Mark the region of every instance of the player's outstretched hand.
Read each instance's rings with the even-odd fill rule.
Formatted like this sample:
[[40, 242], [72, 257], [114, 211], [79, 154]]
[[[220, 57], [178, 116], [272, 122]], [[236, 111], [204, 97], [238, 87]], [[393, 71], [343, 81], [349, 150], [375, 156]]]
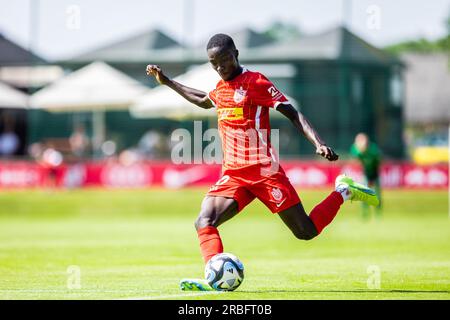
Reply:
[[316, 148], [316, 154], [318, 154], [330, 161], [334, 161], [338, 160], [339, 156], [339, 155], [334, 152], [331, 148], [325, 145], [320, 145], [320, 146]]
[[152, 76], [154, 76], [158, 83], [162, 85], [166, 84], [168, 80], [167, 76], [163, 73], [161, 68], [157, 65], [147, 65], [146, 70], [147, 75]]

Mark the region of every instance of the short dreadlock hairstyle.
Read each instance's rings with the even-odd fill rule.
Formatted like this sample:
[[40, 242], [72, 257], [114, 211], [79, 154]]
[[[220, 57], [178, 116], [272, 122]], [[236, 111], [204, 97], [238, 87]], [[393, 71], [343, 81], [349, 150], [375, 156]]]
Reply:
[[228, 35], [219, 33], [212, 36], [208, 42], [207, 46], [207, 50], [208, 50], [215, 47], [225, 48], [236, 49], [236, 47], [232, 38]]

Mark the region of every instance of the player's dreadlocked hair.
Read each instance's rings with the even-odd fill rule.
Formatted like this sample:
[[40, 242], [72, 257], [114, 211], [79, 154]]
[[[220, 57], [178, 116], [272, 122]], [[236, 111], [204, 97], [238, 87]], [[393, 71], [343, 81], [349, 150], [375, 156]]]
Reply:
[[228, 35], [219, 33], [212, 36], [208, 42], [207, 46], [207, 50], [214, 47], [227, 48], [236, 49], [233, 39], [229, 36]]

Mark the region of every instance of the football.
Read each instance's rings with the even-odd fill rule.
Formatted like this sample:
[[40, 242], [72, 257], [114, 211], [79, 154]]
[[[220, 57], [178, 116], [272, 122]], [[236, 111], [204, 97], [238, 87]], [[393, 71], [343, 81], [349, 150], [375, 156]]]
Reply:
[[218, 291], [232, 291], [238, 288], [243, 281], [244, 277], [244, 267], [242, 263], [235, 255], [228, 253], [220, 253], [211, 258], [208, 262], [205, 267], [205, 277], [209, 285], [214, 289]]

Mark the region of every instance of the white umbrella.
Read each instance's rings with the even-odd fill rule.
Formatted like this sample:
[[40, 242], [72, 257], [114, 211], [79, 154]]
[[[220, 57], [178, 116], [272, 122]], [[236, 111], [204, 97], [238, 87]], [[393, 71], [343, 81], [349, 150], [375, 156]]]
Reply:
[[87, 111], [93, 111], [94, 144], [96, 149], [99, 148], [104, 139], [104, 110], [127, 109], [137, 97], [146, 92], [149, 89], [134, 79], [102, 62], [94, 62], [66, 76], [32, 95], [31, 100], [31, 107], [56, 112]]
[[[162, 117], [169, 118], [184, 118], [207, 117], [213, 117], [217, 114], [214, 109], [203, 109], [190, 103], [172, 90], [165, 86], [160, 86], [141, 96], [135, 102], [130, 108], [130, 113], [137, 118], [158, 118]], [[209, 92], [214, 89], [217, 83], [220, 79], [219, 75], [214, 71], [208, 63], [193, 68], [180, 76], [173, 78], [178, 82], [190, 87]], [[295, 106], [295, 100], [288, 97], [289, 101]], [[274, 115], [280, 113], [276, 112]]]
[[[192, 104], [166, 86], [159, 86], [137, 99], [134, 104], [130, 107], [130, 113], [137, 118], [158, 118], [162, 117], [169, 118], [201, 117], [216, 116], [215, 110], [206, 110]], [[179, 76], [173, 79], [187, 86], [208, 92], [214, 89], [216, 84], [220, 79], [219, 75], [207, 64], [194, 67], [194, 68]]]
[[28, 95], [4, 83], [0, 82], [0, 108], [27, 108], [28, 104]]
[[102, 62], [94, 62], [74, 72], [73, 72], [32, 95], [31, 100], [31, 104], [32, 108], [45, 109], [51, 111], [92, 111], [96, 109], [104, 110], [107, 109], [126, 109], [134, 100], [138, 96], [142, 94], [148, 89], [136, 80]]

